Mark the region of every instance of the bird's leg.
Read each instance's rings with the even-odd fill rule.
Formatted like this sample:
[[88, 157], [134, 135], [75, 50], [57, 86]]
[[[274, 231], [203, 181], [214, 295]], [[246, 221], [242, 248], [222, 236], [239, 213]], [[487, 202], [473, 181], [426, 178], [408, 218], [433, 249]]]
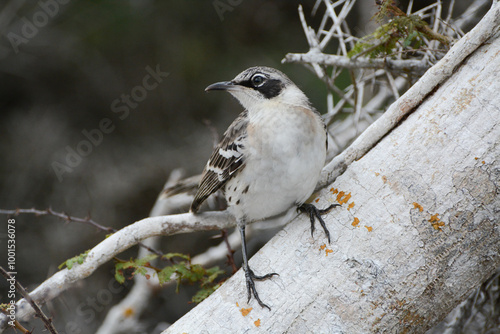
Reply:
[[245, 275], [248, 297], [248, 302], [250, 301], [252, 294], [258, 302], [261, 307], [271, 310], [269, 306], [263, 303], [259, 297], [255, 285], [254, 280], [264, 280], [270, 278], [275, 275], [279, 275], [276, 273], [271, 273], [261, 276], [255, 275], [253, 271], [250, 268], [248, 264], [248, 259], [246, 246], [245, 231], [245, 224], [239, 224], [239, 228], [241, 236], [242, 246], [243, 264], [243, 268]]
[[322, 219], [321, 215], [328, 213], [331, 209], [337, 206], [341, 206], [338, 204], [333, 204], [325, 209], [318, 209], [315, 205], [311, 204], [304, 203], [298, 207], [298, 211], [308, 214], [311, 222], [311, 235], [312, 237], [315, 229], [315, 219], [317, 218], [321, 225], [328, 239], [329, 244], [330, 242], [330, 234], [323, 219]]

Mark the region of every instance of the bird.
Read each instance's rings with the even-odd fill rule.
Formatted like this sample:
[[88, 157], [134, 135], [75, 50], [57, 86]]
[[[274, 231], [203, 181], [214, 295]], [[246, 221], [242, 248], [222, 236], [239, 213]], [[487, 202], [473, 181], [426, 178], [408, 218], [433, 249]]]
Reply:
[[243, 261], [242, 267], [244, 271], [249, 303], [253, 295], [261, 307], [271, 309], [259, 297], [254, 280], [265, 280], [279, 274], [271, 273], [259, 276], [249, 267], [245, 236], [245, 228], [247, 224], [277, 216], [296, 206], [298, 211], [308, 214], [311, 224], [311, 236], [313, 236], [315, 220], [318, 219], [330, 243], [330, 235], [322, 216], [339, 204], [333, 204], [325, 209], [319, 209], [314, 205], [306, 202], [313, 193], [320, 177], [321, 171], [325, 163], [328, 144], [326, 127], [318, 111], [312, 106], [307, 97], [284, 73], [273, 68], [262, 66], [255, 66], [245, 70], [229, 81], [219, 82], [209, 85], [204, 91], [227, 91], [240, 102], [244, 110], [233, 122], [226, 131], [210, 157], [203, 171], [200, 183], [190, 208], [193, 214], [197, 213], [202, 203], [212, 194], [219, 190], [223, 190], [228, 206], [227, 210], [235, 217], [241, 238]]

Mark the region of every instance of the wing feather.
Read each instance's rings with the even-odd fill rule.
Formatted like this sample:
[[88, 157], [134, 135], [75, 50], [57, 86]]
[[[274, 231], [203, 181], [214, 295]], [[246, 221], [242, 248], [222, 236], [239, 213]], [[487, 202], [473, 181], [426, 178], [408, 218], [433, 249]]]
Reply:
[[225, 183], [245, 167], [245, 158], [242, 151], [244, 147], [244, 142], [247, 135], [248, 115], [245, 110], [230, 126], [224, 134], [222, 139], [214, 150], [202, 174], [202, 178], [200, 182], [199, 188], [191, 205], [191, 211], [195, 213], [206, 199], [212, 194], [224, 186]]

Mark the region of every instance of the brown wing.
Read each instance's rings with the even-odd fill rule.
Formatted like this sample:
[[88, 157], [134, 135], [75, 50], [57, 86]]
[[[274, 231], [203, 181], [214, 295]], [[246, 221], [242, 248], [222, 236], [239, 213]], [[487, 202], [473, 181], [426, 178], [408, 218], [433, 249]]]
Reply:
[[216, 147], [203, 172], [199, 188], [191, 205], [191, 211], [196, 213], [203, 202], [212, 194], [218, 190], [232, 177], [240, 170], [244, 167], [245, 158], [242, 152], [247, 134], [248, 116], [246, 110], [234, 121], [226, 131], [222, 139]]

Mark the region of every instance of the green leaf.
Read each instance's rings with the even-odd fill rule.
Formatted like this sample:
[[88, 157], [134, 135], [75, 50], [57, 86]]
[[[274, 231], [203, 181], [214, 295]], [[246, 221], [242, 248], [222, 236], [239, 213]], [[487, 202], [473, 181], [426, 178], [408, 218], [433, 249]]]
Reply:
[[176, 268], [173, 266], [169, 266], [164, 268], [158, 273], [158, 276], [160, 280], [160, 282], [167, 282], [171, 280], [172, 275], [176, 273]]
[[123, 275], [123, 271], [121, 270], [115, 270], [115, 277], [116, 281], [120, 283], [121, 284], [123, 284], [125, 281], [125, 276]]
[[179, 253], [168, 253], [164, 255], [161, 257], [170, 260], [175, 257], [179, 257], [189, 262], [190, 262], [190, 256], [185, 254]]
[[158, 258], [158, 255], [154, 254], [150, 254], [140, 259], [135, 260], [135, 263], [139, 266], [144, 266], [150, 262]]
[[[221, 284], [213, 284], [219, 275], [226, 273], [217, 266], [206, 269], [202, 266], [198, 264], [190, 264], [190, 256], [180, 253], [167, 253], [161, 257], [167, 259], [179, 258], [183, 260], [178, 263], [168, 266], [160, 270], [156, 269], [160, 285], [175, 279], [177, 283], [176, 290], [178, 293], [180, 285], [183, 281], [192, 284], [198, 282], [200, 289], [192, 300], [197, 303], [209, 296]], [[140, 259], [131, 259], [127, 261], [120, 262], [115, 264], [115, 278], [119, 283], [123, 283], [126, 279], [124, 270], [133, 270], [132, 275], [142, 274], [146, 276], [147, 272], [146, 268], [150, 262], [158, 257], [152, 254]]]
[[115, 264], [115, 278], [118, 282], [122, 284], [125, 280], [124, 270], [128, 269], [132, 269], [132, 275], [140, 274], [145, 276], [147, 273], [146, 265], [147, 267], [151, 261], [155, 260], [158, 256], [154, 254], [150, 254], [140, 259], [131, 259], [128, 261], [123, 262], [119, 262]]
[[212, 286], [211, 286], [200, 289], [192, 298], [192, 302], [197, 303], [199, 303], [208, 297], [217, 289], [221, 286], [221, 284], [217, 284]]
[[67, 267], [69, 270], [72, 269], [72, 268], [75, 263], [82, 264], [87, 256], [89, 251], [88, 249], [87, 251], [76, 256], [65, 261], [58, 266], [58, 269], [63, 269], [61, 268]]
[[208, 278], [206, 279], [206, 283], [211, 283], [220, 275], [225, 273], [225, 271], [221, 270], [220, 270], [218, 266], [216, 266], [207, 270]]

